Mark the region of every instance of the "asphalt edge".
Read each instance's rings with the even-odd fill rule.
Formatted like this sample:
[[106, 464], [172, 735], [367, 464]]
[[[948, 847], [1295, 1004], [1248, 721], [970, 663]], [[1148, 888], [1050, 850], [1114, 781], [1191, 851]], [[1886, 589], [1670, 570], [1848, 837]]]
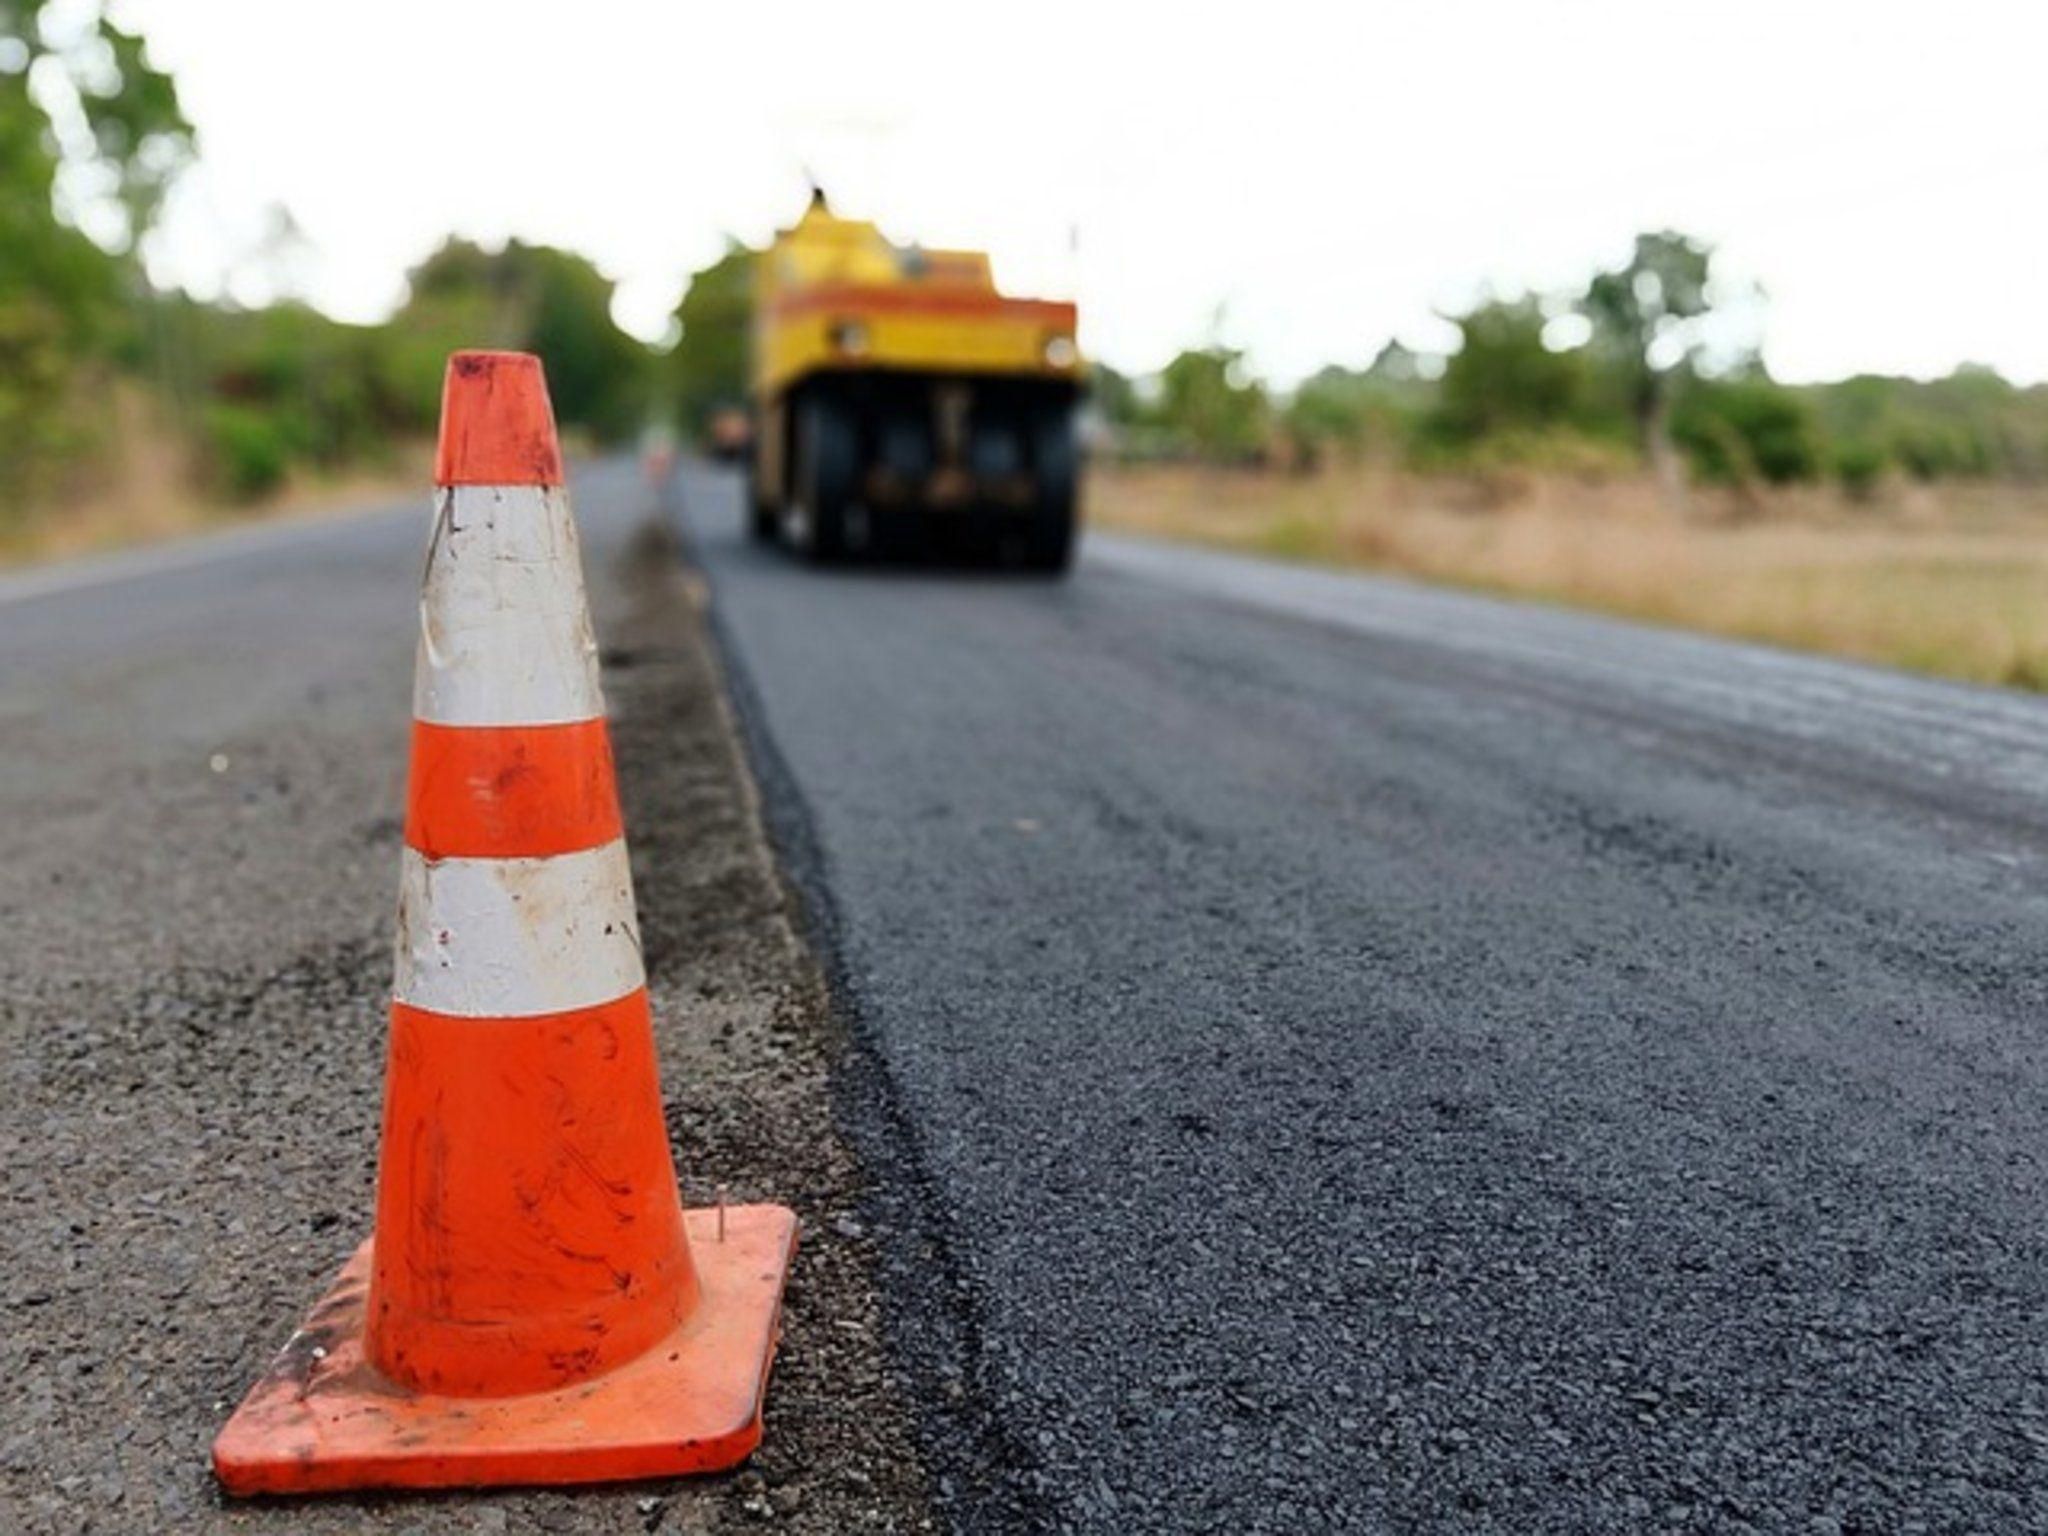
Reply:
[[[842, 921], [827, 878], [829, 868], [808, 803], [766, 723], [765, 708], [698, 553], [679, 476], [664, 499], [689, 577], [700, 589], [701, 610], [712, 641], [712, 664], [751, 800], [801, 939], [810, 946], [826, 983], [829, 1028], [837, 1039], [826, 1093], [866, 1176], [862, 1207], [875, 1236], [888, 1356], [901, 1367], [933, 1477], [936, 1507], [952, 1528], [976, 1533], [1033, 1532], [1072, 1525], [1043, 1474], [1035, 1451], [1004, 1423], [980, 1364], [986, 1357], [981, 1302], [953, 1243], [952, 1228], [915, 1124], [880, 1053], [875, 1027], [859, 1008], [842, 945]], [[885, 1165], [898, 1175], [885, 1181], [873, 1171]]]

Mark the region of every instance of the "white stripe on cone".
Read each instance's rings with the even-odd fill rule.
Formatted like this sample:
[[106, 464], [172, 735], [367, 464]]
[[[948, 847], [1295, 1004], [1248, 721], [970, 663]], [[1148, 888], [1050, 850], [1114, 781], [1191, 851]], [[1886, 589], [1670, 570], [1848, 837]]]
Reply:
[[459, 486], [440, 490], [424, 576], [414, 713], [423, 722], [462, 726], [504, 726], [567, 723], [603, 715], [595, 639], [588, 619], [577, 536], [566, 493], [557, 486]]
[[399, 1002], [446, 1015], [501, 1018], [528, 1017], [605, 1004], [632, 993], [645, 983], [626, 847], [622, 838], [594, 849], [544, 858], [430, 860], [410, 847], [403, 852], [394, 994]]

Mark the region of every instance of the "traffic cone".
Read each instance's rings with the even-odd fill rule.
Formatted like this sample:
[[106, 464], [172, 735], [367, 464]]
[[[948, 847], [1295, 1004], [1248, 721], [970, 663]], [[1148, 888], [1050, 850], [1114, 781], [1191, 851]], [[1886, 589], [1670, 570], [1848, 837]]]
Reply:
[[212, 1453], [221, 1484], [235, 1495], [378, 1487], [574, 1483], [714, 1470], [738, 1464], [755, 1448], [797, 1218], [779, 1205], [683, 1211], [664, 1125], [638, 929], [574, 528], [541, 367], [531, 355], [465, 352], [450, 360], [442, 409], [436, 517], [425, 570], [375, 1230], [219, 1435]]

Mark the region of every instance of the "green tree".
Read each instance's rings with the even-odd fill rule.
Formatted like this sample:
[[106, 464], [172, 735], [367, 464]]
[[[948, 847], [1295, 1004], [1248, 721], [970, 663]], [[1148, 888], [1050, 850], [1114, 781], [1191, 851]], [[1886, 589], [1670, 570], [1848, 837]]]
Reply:
[[1364, 373], [1330, 364], [1303, 381], [1290, 396], [1282, 412], [1282, 422], [1290, 438], [1311, 458], [1318, 458], [1332, 450], [1354, 454], [1365, 447], [1374, 402], [1370, 382]]
[[84, 351], [115, 308], [119, 275], [112, 260], [78, 232], [58, 222], [51, 207], [57, 163], [42, 116], [29, 96], [23, 74], [0, 76], [0, 277], [0, 508], [18, 507], [69, 443], [78, 422], [65, 410]]
[[679, 338], [666, 369], [680, 425], [687, 434], [702, 435], [714, 411], [743, 405], [747, 396], [747, 365], [754, 311], [754, 251], [736, 241], [728, 241], [727, 249], [716, 261], [692, 275], [674, 313]]
[[1461, 345], [1447, 360], [1431, 422], [1435, 434], [1454, 443], [1470, 443], [1486, 437], [1517, 433], [1537, 433], [1573, 425], [1585, 404], [1585, 365], [1581, 353], [1551, 349], [1544, 337], [1549, 320], [1540, 301], [1532, 296], [1484, 302], [1464, 315], [1451, 317], [1460, 332]]
[[496, 253], [459, 239], [448, 240], [411, 274], [408, 302], [393, 324], [415, 338], [401, 367], [418, 389], [417, 373], [430, 368], [436, 377], [445, 352], [461, 346], [488, 346], [533, 351], [543, 359], [556, 414], [565, 426], [581, 427], [602, 442], [616, 442], [630, 435], [645, 417], [650, 393], [652, 356], [643, 345], [620, 329], [610, 317], [614, 285], [587, 258], [555, 248], [512, 241]]
[[652, 356], [645, 346], [618, 327], [610, 317], [614, 285], [585, 257], [548, 247], [523, 247], [532, 270], [533, 306], [526, 346], [541, 356], [548, 371], [550, 394], [563, 421], [584, 427], [601, 442], [624, 441], [644, 422], [648, 409]]
[[1256, 459], [1265, 449], [1272, 408], [1264, 387], [1247, 373], [1241, 352], [1218, 344], [1181, 352], [1162, 370], [1156, 415], [1161, 427], [1185, 449], [1216, 460], [1240, 462]]
[[[189, 157], [192, 136], [169, 77], [149, 64], [138, 38], [114, 26], [97, 6], [54, 7], [43, 0], [0, 0], [0, 513], [19, 509], [44, 486], [55, 466], [91, 441], [101, 421], [87, 403], [89, 375], [103, 369], [132, 313], [123, 300], [140, 300], [145, 290], [131, 252], [152, 221], [165, 188]], [[97, 204], [73, 198], [59, 211], [59, 170], [82, 169], [68, 184], [111, 189]], [[80, 217], [100, 232], [97, 242], [80, 231]]]
[[166, 190], [193, 155], [193, 130], [182, 111], [172, 78], [149, 62], [141, 38], [114, 25], [102, 4], [58, 5], [49, 0], [0, 0], [0, 40], [12, 45], [0, 51], [0, 77], [16, 104], [42, 120], [46, 141], [63, 161], [96, 173], [77, 182], [105, 188], [113, 207], [90, 210], [108, 249], [130, 251], [153, 223]]
[[1089, 368], [1088, 389], [1094, 410], [1105, 424], [1118, 431], [1125, 431], [1143, 422], [1145, 411], [1135, 380], [1106, 363], [1094, 361]]
[[1986, 367], [1964, 364], [1945, 377], [1927, 381], [1867, 374], [1807, 389], [1822, 429], [1840, 453], [1857, 460], [1875, 457], [1922, 481], [1995, 475], [2033, 481], [2048, 473], [2048, 388], [2019, 388]]
[[1617, 383], [1644, 452], [1674, 493], [1677, 483], [1669, 423], [1673, 379], [1688, 367], [1696, 350], [1698, 324], [1708, 313], [1711, 248], [1682, 234], [1668, 231], [1638, 235], [1630, 260], [1621, 267], [1594, 275], [1579, 308], [1591, 325], [1595, 352]]
[[[1690, 381], [1680, 395], [1671, 420], [1671, 432], [1703, 479], [1748, 486], [1761, 482], [1780, 484], [1814, 478], [1823, 463], [1823, 447], [1810, 403], [1800, 393], [1777, 384], [1761, 373], [1741, 378]], [[1852, 491], [1863, 468], [1853, 463], [1845, 466]]]
[[1312, 461], [1332, 452], [1356, 454], [1393, 445], [1408, 436], [1434, 396], [1416, 354], [1397, 340], [1389, 340], [1364, 371], [1331, 365], [1319, 370], [1299, 385], [1287, 402], [1282, 419], [1289, 436]]
[[1398, 339], [1390, 339], [1383, 344], [1366, 371], [1367, 377], [1390, 392], [1417, 390], [1427, 383], [1423, 357]]

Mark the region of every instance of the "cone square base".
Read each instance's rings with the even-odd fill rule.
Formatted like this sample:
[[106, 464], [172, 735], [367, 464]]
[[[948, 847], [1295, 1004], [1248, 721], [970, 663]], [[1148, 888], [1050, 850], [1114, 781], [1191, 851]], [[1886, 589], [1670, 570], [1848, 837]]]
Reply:
[[378, 1374], [364, 1358], [363, 1331], [373, 1242], [365, 1242], [219, 1435], [212, 1450], [216, 1475], [230, 1495], [293, 1494], [353, 1489], [572, 1484], [719, 1471], [740, 1464], [760, 1442], [762, 1406], [778, 1332], [782, 1291], [798, 1235], [795, 1213], [778, 1205], [727, 1207], [720, 1242], [716, 1210], [688, 1210], [685, 1220], [701, 1285], [701, 1300], [686, 1322], [644, 1354], [602, 1376], [556, 1391], [504, 1398], [466, 1398], [410, 1392]]

